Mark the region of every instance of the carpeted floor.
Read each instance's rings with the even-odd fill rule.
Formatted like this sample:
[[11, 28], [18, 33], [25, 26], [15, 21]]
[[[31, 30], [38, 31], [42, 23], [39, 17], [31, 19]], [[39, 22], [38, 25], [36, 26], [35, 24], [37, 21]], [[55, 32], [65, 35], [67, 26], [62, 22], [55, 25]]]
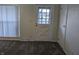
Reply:
[[54, 42], [49, 42], [45, 41], [47, 42], [43, 41], [10, 41], [4, 40], [6, 41], [0, 41], [0, 54], [3, 55], [65, 55], [64, 51], [62, 49], [59, 45], [58, 43]]

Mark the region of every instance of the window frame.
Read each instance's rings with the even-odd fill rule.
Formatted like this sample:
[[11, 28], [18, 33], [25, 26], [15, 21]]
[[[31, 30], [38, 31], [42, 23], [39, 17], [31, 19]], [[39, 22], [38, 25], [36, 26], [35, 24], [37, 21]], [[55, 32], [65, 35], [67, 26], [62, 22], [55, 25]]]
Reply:
[[18, 26], [17, 31], [17, 35], [15, 36], [3, 36], [5, 35], [1, 36], [0, 37], [1, 38], [20, 38], [20, 6], [18, 5], [14, 5], [10, 4], [12, 5], [8, 5], [4, 4], [6, 5], [0, 5], [1, 6], [15, 6], [17, 10], [17, 28]]

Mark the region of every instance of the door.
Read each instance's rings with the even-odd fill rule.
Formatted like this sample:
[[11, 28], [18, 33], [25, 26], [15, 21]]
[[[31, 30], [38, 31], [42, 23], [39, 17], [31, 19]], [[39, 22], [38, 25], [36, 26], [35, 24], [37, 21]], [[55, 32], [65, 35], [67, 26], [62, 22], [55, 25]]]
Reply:
[[68, 48], [66, 48], [69, 52], [71, 54], [78, 54], [79, 56], [79, 5], [68, 5], [68, 18], [67, 27], [66, 40], [66, 47]]
[[51, 41], [52, 39], [50, 38], [52, 38], [51, 34], [52, 36], [52, 32], [51, 27], [52, 29], [51, 24], [52, 24], [51, 21], [52, 23], [51, 17], [52, 13], [51, 15], [51, 8], [49, 7], [39, 7], [37, 10], [37, 14], [38, 12], [37, 16], [38, 14], [37, 18], [35, 26], [36, 26], [35, 33], [36, 33], [35, 38], [35, 40], [42, 41]]
[[61, 5], [60, 12], [60, 17], [59, 30], [59, 38], [60, 40], [59, 41], [62, 47], [65, 48], [65, 41], [66, 31], [67, 19], [67, 5]]

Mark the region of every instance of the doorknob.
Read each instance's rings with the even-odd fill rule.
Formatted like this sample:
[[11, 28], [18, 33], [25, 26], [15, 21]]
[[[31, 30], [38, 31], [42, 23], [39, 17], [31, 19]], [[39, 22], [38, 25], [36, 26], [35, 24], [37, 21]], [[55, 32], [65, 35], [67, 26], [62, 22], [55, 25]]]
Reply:
[[66, 25], [63, 25], [64, 28], [66, 28]]
[[36, 28], [37, 27], [37, 23], [35, 23]]

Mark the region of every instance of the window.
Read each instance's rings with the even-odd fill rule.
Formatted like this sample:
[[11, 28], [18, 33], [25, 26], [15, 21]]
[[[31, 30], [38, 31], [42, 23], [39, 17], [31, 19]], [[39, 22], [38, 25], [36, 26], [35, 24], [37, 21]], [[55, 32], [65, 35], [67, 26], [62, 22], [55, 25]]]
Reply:
[[0, 6], [0, 37], [17, 37], [19, 34], [18, 19], [18, 11], [16, 6]]
[[50, 8], [39, 8], [38, 11], [38, 19], [37, 23], [40, 24], [50, 24]]

